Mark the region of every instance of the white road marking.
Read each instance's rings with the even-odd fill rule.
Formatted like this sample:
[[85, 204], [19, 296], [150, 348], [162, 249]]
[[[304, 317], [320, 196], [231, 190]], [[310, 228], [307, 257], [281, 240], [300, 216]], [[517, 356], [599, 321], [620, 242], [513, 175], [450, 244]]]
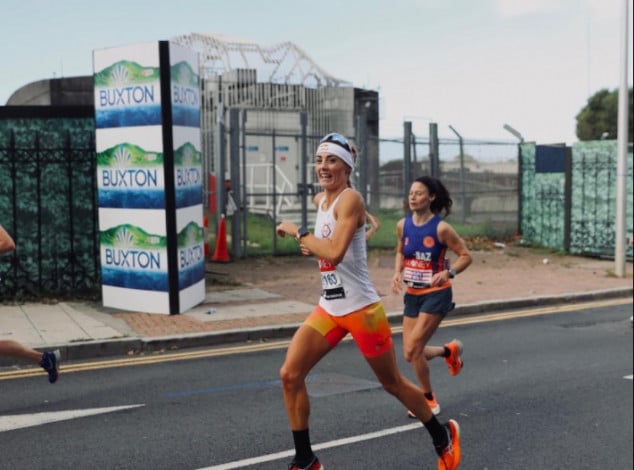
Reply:
[[[413, 424], [392, 428], [342, 439], [335, 440], [318, 444], [312, 446], [314, 450], [318, 450], [346, 445], [382, 437], [389, 435], [410, 431], [421, 427], [422, 423], [418, 422]], [[295, 454], [295, 450], [290, 450], [272, 454], [264, 455], [257, 457], [227, 463], [199, 469], [200, 470], [229, 470], [236, 469], [291, 457]]]
[[622, 378], [632, 380], [634, 379], [634, 375], [627, 375]]
[[67, 420], [106, 413], [110, 413], [145, 406], [144, 404], [138, 404], [134, 405], [95, 408], [78, 410], [73, 410], [50, 412], [44, 412], [20, 415], [14, 415], [0, 416], [0, 432], [41, 425], [54, 422]]

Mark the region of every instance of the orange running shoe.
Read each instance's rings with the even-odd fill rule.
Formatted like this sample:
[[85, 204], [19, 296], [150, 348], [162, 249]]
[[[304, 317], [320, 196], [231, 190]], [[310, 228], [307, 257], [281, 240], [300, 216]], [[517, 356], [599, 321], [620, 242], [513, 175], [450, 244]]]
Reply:
[[460, 429], [458, 423], [451, 418], [446, 425], [448, 432], [450, 441], [447, 447], [439, 453], [438, 466], [438, 470], [454, 470], [458, 468], [461, 458], [460, 435]]
[[444, 359], [448, 366], [450, 375], [454, 376], [458, 374], [461, 370], [463, 366], [463, 362], [460, 357], [463, 351], [463, 345], [461, 341], [457, 339], [453, 339], [452, 341], [443, 346], [450, 350], [450, 355]]
[[[437, 415], [439, 414], [441, 409], [440, 406], [436, 400], [436, 397], [434, 393], [431, 400], [428, 400], [425, 396], [425, 400], [433, 414]], [[413, 419], [417, 419], [416, 415], [410, 410], [408, 410], [407, 413], [408, 417]]]
[[299, 465], [294, 462], [291, 463], [288, 468], [290, 470], [324, 470], [324, 468], [320, 463], [317, 457], [315, 456], [311, 462], [306, 466], [304, 467], [300, 467]]

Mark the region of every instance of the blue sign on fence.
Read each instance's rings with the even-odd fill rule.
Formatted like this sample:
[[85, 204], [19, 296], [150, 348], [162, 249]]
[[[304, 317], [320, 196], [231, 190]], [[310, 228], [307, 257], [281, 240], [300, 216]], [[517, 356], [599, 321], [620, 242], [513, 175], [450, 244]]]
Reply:
[[563, 146], [536, 145], [535, 164], [535, 173], [564, 173], [566, 169], [566, 163], [567, 147]]

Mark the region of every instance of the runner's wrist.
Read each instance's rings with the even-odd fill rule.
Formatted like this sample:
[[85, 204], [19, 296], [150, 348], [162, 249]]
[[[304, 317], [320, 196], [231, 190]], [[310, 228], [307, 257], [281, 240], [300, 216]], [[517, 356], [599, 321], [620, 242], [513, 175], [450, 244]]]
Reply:
[[305, 227], [301, 227], [297, 229], [297, 230], [294, 237], [299, 242], [301, 242], [301, 239], [306, 236], [310, 233], [308, 229]]

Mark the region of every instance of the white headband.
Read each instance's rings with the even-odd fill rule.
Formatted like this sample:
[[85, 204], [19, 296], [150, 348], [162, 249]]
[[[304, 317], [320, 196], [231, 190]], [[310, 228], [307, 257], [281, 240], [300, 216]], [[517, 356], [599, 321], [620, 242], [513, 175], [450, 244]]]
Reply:
[[351, 153], [341, 146], [337, 144], [330, 142], [324, 142], [319, 145], [315, 155], [334, 155], [341, 159], [345, 164], [352, 168], [354, 167], [354, 160]]

